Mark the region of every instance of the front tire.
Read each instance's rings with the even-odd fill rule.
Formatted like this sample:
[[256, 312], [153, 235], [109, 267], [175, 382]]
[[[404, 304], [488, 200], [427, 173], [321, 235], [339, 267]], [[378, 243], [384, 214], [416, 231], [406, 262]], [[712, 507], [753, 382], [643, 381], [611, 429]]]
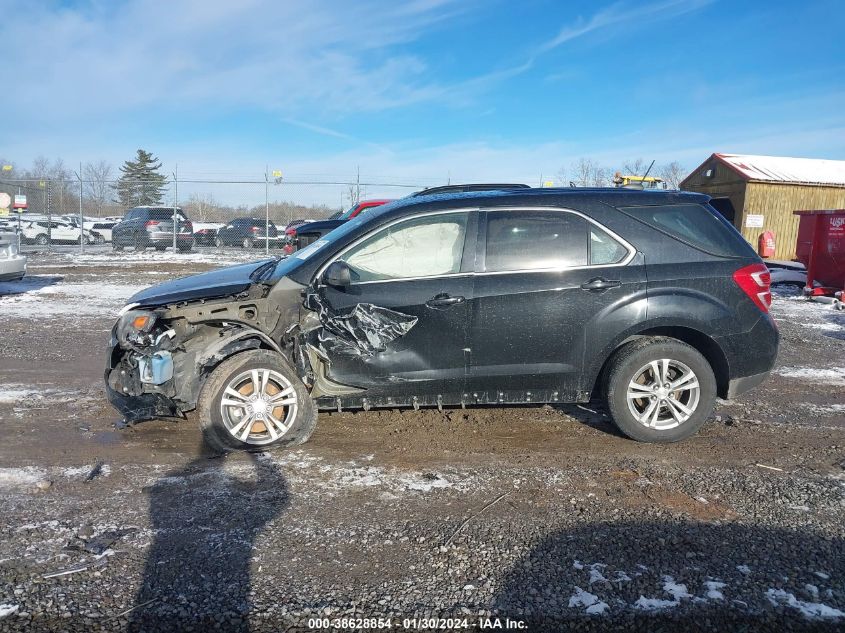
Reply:
[[243, 248], [245, 249], [249, 249], [253, 248], [254, 244], [253, 240], [250, 238], [245, 238], [243, 241]]
[[140, 235], [135, 235], [133, 239], [133, 246], [135, 251], [145, 251], [146, 245], [142, 241]]
[[35, 239], [34, 241], [36, 245], [43, 246], [47, 245], [49, 242], [48, 236], [44, 234], [39, 234]]
[[236, 355], [222, 362], [209, 376], [201, 391], [197, 406], [200, 423], [207, 443], [213, 448], [220, 451], [241, 450], [256, 450], [297, 445], [306, 441], [314, 431], [317, 420], [317, 409], [306, 388], [294, 371], [280, 354], [267, 350], [250, 350]]
[[715, 404], [717, 387], [713, 371], [708, 361], [693, 347], [675, 339], [659, 337], [637, 340], [620, 349], [611, 360], [607, 384], [607, 400], [612, 419], [619, 429], [630, 438], [644, 442], [667, 443], [683, 440], [697, 432], [711, 414]]

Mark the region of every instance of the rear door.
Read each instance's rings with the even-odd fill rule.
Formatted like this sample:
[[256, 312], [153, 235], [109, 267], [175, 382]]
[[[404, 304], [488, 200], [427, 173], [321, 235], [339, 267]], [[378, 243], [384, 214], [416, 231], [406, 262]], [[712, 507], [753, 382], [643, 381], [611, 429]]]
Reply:
[[408, 332], [389, 343], [384, 351], [367, 354], [349, 354], [340, 350], [330, 355], [329, 377], [339, 383], [367, 388], [369, 395], [391, 396], [409, 403], [414, 395], [443, 396], [443, 402], [459, 402], [467, 369], [467, 346], [468, 306], [472, 292], [477, 214], [474, 210], [431, 213], [398, 220], [376, 230], [354, 243], [336, 258], [346, 262], [353, 271], [353, 283], [346, 288], [322, 287], [322, 298], [335, 314], [347, 314], [359, 304], [386, 308], [418, 319]]
[[485, 211], [480, 222], [478, 266], [470, 312], [471, 321], [469, 341], [471, 363], [467, 390], [479, 402], [571, 401], [579, 399], [585, 358], [611, 332], [621, 329], [617, 310], [640, 292], [645, 309], [645, 271], [633, 247], [620, 238], [583, 215], [571, 210], [523, 208]]

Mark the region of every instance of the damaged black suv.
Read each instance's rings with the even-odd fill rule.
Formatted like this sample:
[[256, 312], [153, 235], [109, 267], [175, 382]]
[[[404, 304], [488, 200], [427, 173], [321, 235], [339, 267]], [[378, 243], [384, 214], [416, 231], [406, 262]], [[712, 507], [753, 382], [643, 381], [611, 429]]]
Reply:
[[305, 441], [315, 428], [318, 409], [583, 402], [602, 394], [615, 423], [626, 435], [641, 441], [670, 442], [689, 437], [710, 416], [716, 397], [731, 398], [763, 382], [775, 361], [779, 334], [769, 313], [769, 273], [748, 243], [700, 194], [609, 189], [519, 189], [411, 197], [388, 204], [347, 223], [289, 258], [264, 260], [170, 281], [134, 295], [113, 329], [106, 371], [108, 397], [129, 422], [196, 411], [209, 441], [221, 449], [294, 445]]

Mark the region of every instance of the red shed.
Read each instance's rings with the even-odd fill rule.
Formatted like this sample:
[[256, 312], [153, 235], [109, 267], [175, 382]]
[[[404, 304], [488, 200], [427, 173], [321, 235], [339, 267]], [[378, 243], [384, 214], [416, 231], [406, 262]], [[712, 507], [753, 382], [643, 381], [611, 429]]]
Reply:
[[819, 281], [825, 287], [812, 290], [805, 288], [805, 292], [816, 294], [831, 294], [845, 289], [845, 208], [835, 210], [804, 210], [794, 211], [800, 218], [796, 248], [796, 257], [807, 267], [807, 279]]

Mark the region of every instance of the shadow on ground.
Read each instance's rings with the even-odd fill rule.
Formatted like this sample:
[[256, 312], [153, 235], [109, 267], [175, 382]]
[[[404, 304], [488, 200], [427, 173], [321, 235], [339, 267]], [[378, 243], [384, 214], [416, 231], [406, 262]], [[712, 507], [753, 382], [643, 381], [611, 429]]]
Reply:
[[218, 456], [210, 455], [203, 449], [198, 457], [184, 467], [165, 475], [149, 488], [150, 518], [154, 539], [148, 554], [142, 580], [130, 618], [129, 631], [182, 631], [189, 627], [196, 631], [213, 630], [248, 631], [250, 572], [256, 538], [262, 535], [265, 526], [288, 507], [288, 492], [285, 479], [276, 464], [251, 453]]
[[600, 523], [550, 535], [509, 571], [494, 604], [500, 615], [527, 622], [531, 631], [589, 630], [664, 631], [842, 631], [845, 626], [845, 541], [808, 531], [775, 530], [735, 524], [718, 525], [681, 522]]

